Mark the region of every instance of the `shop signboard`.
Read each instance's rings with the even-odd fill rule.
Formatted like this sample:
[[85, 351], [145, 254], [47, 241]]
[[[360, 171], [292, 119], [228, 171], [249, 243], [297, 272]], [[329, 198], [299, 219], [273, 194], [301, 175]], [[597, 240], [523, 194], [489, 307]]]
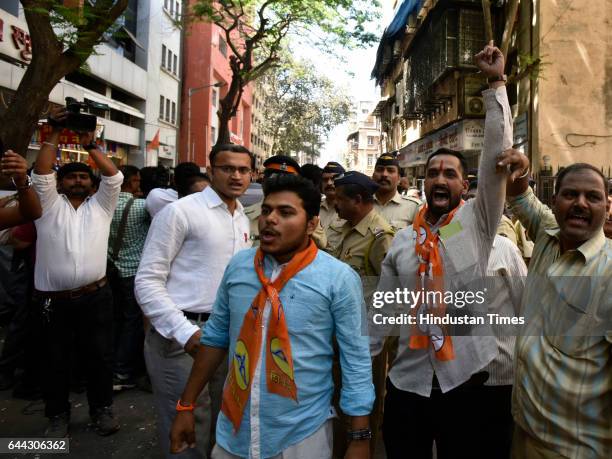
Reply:
[[401, 167], [412, 167], [424, 164], [428, 156], [435, 151], [441, 148], [446, 148], [459, 151], [477, 151], [482, 150], [484, 142], [484, 120], [480, 119], [469, 119], [456, 122], [445, 128], [424, 137], [400, 149], [400, 154], [399, 158]]
[[28, 31], [27, 23], [14, 16], [9, 14], [5, 11], [0, 9], [0, 55], [14, 61], [18, 61], [28, 65], [32, 58], [32, 43], [30, 35]]

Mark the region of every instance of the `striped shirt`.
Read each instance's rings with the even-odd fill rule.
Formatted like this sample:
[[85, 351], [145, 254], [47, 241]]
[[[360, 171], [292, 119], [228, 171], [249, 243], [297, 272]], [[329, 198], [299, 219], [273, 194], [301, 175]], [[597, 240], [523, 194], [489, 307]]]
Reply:
[[[122, 278], [135, 276], [139, 265], [151, 218], [145, 208], [145, 199], [135, 199], [129, 211], [123, 237], [123, 242], [115, 264]], [[110, 228], [108, 252], [109, 259], [113, 258], [113, 251], [124, 209], [129, 201], [133, 198], [133, 194], [126, 192], [120, 192], [118, 204], [115, 210]]]
[[[504, 236], [496, 235], [489, 258], [487, 270], [487, 276], [492, 280], [495, 291], [487, 297], [492, 299], [487, 308], [488, 313], [498, 313], [502, 316], [507, 317], [518, 316], [520, 312], [520, 303], [527, 274], [527, 268], [520, 252], [516, 245]], [[507, 336], [505, 325], [492, 324], [492, 328], [497, 341], [498, 355], [483, 369], [490, 374], [485, 384], [489, 386], [512, 385], [513, 381], [513, 359], [516, 336]]]
[[606, 239], [602, 231], [576, 249], [561, 254], [558, 225], [550, 209], [541, 203], [529, 188], [524, 194], [509, 199], [512, 210], [535, 242], [522, 304], [526, 324], [516, 343], [516, 363], [512, 413], [518, 425], [545, 448], [566, 458], [607, 458], [612, 450], [612, 284], [612, 241]]

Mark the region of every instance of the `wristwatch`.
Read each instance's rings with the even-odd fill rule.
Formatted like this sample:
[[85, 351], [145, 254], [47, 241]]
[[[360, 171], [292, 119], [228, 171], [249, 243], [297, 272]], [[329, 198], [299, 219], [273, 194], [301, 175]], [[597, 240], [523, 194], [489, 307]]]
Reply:
[[347, 437], [349, 441], [356, 440], [368, 440], [372, 438], [372, 432], [370, 428], [365, 428], [367, 429], [363, 429], [352, 431], [348, 431], [347, 433]]
[[97, 144], [94, 142], [92, 142], [86, 145], [82, 145], [82, 148], [87, 151], [90, 150], [94, 149], [98, 149], [99, 148]]
[[32, 181], [30, 176], [26, 175], [26, 182], [24, 185], [18, 186], [13, 177], [11, 177], [11, 180], [17, 191], [21, 191], [25, 190], [30, 189], [32, 185]]
[[492, 83], [496, 82], [501, 81], [505, 83], [507, 82], [507, 76], [505, 75], [496, 75], [498, 76], [489, 77], [487, 80], [488, 83]]

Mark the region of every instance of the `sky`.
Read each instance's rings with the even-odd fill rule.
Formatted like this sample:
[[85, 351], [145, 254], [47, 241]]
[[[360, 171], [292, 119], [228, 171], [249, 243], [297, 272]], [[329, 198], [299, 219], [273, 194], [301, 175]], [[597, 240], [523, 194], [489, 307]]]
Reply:
[[[342, 51], [345, 58], [345, 63], [308, 45], [302, 46], [293, 46], [294, 51], [297, 56], [311, 60], [319, 72], [337, 83], [340, 87], [344, 88], [354, 104], [360, 101], [372, 101], [377, 102], [380, 98], [380, 87], [376, 87], [374, 81], [370, 77], [375, 61], [378, 42], [371, 47], [367, 49], [357, 49], [350, 51]], [[347, 145], [346, 138], [348, 134], [348, 123], [343, 123], [332, 130], [321, 152], [318, 163], [322, 167], [329, 161], [336, 161], [340, 162]], [[392, 0], [383, 0], [382, 18], [378, 20], [378, 24], [373, 24], [371, 30], [380, 37], [384, 28], [393, 17]]]

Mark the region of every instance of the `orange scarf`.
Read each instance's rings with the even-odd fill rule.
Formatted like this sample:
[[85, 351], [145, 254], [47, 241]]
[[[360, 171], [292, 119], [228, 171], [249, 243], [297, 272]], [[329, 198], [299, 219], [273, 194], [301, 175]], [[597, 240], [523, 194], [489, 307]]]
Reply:
[[294, 255], [274, 282], [266, 278], [264, 272], [264, 253], [258, 248], [255, 257], [255, 269], [262, 286], [245, 315], [239, 336], [236, 342], [234, 354], [223, 394], [222, 411], [232, 423], [235, 431], [239, 429], [245, 408], [250, 395], [251, 386], [261, 351], [263, 328], [263, 317], [266, 301], [270, 301], [271, 307], [265, 352], [266, 356], [266, 379], [268, 391], [297, 401], [297, 387], [295, 383], [291, 347], [283, 307], [278, 294], [293, 276], [306, 267], [315, 259], [318, 250], [312, 239], [306, 249]]
[[[424, 305], [429, 306], [425, 312], [433, 312], [434, 316], [444, 317], [446, 306], [443, 300], [444, 296], [444, 269], [439, 249], [439, 235], [431, 232], [429, 224], [425, 218], [428, 208], [426, 204], [418, 212], [413, 222], [413, 227], [416, 236], [415, 245], [415, 251], [419, 264], [417, 272], [417, 283], [425, 295], [428, 291], [439, 292], [442, 296], [441, 304]], [[443, 361], [453, 360], [455, 357], [452, 339], [447, 333], [447, 327], [442, 326], [443, 336], [425, 335], [415, 326], [410, 337], [409, 348], [414, 349], [427, 349], [431, 343], [434, 347], [436, 359]], [[449, 213], [441, 224], [440, 228], [450, 223], [463, 201]], [[420, 308], [415, 308], [414, 312], [418, 315]]]

